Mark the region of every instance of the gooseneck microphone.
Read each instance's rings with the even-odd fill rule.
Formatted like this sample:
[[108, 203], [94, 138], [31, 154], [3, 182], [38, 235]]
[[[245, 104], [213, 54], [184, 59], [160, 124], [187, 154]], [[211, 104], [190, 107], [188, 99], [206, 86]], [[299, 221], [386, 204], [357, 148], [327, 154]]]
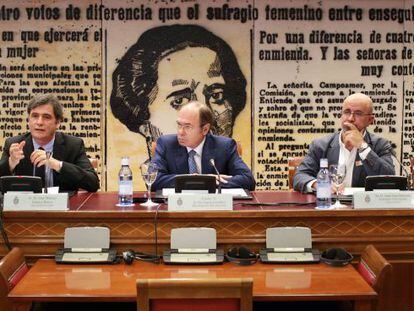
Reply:
[[146, 140], [147, 152], [150, 160], [152, 160], [152, 144], [153, 140], [151, 134], [150, 127], [150, 123], [147, 119], [139, 128], [139, 129], [144, 136]]
[[212, 157], [209, 161], [210, 165], [214, 168], [215, 171], [218, 176], [218, 193], [221, 194], [221, 181], [220, 174], [218, 170], [215, 165], [215, 162], [213, 158]]
[[396, 154], [395, 150], [391, 147], [389, 150], [389, 151], [391, 155], [398, 163], [404, 172], [406, 179], [407, 177], [407, 182], [408, 190], [410, 190], [414, 185], [411, 184], [411, 177], [407, 170], [406, 169], [400, 161], [396, 155]]

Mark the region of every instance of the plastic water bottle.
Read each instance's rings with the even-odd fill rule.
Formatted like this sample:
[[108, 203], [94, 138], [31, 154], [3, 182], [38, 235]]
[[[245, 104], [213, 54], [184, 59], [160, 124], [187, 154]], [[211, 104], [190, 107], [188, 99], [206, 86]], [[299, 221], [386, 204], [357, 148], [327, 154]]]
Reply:
[[328, 159], [322, 158], [320, 161], [320, 170], [317, 175], [317, 186], [316, 203], [317, 209], [327, 209], [331, 207], [331, 181], [328, 168]]
[[119, 177], [118, 182], [119, 186], [118, 199], [118, 206], [133, 206], [133, 181], [132, 172], [129, 166], [129, 157], [123, 157], [121, 161], [121, 168], [119, 172]]

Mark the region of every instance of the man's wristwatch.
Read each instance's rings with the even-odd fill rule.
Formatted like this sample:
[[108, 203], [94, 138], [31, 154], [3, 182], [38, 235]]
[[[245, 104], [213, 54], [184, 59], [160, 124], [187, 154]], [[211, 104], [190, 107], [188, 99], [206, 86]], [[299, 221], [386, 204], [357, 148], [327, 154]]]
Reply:
[[364, 151], [368, 148], [369, 148], [369, 145], [365, 142], [364, 141], [358, 149], [359, 154], [360, 153]]

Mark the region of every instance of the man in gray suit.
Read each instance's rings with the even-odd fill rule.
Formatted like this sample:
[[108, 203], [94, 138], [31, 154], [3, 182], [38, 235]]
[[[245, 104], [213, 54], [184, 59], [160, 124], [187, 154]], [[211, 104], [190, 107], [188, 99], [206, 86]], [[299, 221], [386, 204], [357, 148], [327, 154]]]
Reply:
[[364, 187], [366, 176], [375, 175], [394, 175], [395, 173], [392, 157], [392, 147], [388, 141], [369, 132], [365, 129], [374, 121], [373, 107], [372, 100], [367, 95], [360, 93], [356, 93], [347, 97], [343, 104], [341, 119], [342, 131], [314, 140], [311, 144], [308, 153], [301, 164], [298, 168], [293, 181], [295, 190], [303, 192], [313, 192], [317, 189], [316, 178], [317, 174], [320, 168], [320, 158], [327, 158], [329, 164], [345, 165], [346, 169], [346, 174], [344, 186], [349, 187]]

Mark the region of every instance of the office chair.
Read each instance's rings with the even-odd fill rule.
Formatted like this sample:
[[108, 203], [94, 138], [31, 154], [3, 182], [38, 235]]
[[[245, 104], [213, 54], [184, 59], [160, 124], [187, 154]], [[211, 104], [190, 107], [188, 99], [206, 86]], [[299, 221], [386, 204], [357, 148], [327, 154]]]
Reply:
[[297, 168], [302, 162], [304, 158], [305, 157], [290, 157], [288, 158], [289, 176], [289, 188], [290, 190], [293, 189], [293, 179], [296, 172]]
[[364, 250], [361, 255], [361, 259], [357, 266], [357, 270], [361, 275], [374, 289], [378, 295], [378, 300], [374, 304], [372, 311], [379, 310], [379, 308], [382, 304], [384, 300], [384, 296], [385, 286], [389, 280], [392, 272], [392, 267], [390, 263], [383, 257], [373, 245], [368, 245]]
[[[4, 257], [0, 260], [0, 311], [7, 311], [12, 310], [12, 305], [8, 298], [8, 294], [14, 287], [23, 277], [29, 270], [24, 257], [22, 250], [19, 248], [15, 247]], [[30, 306], [28, 306], [27, 310], [30, 310]]]
[[250, 278], [238, 278], [218, 279], [198, 278], [196, 279], [145, 279], [137, 280], [137, 310], [140, 311], [177, 311], [208, 311], [213, 310], [218, 311], [222, 310], [231, 311], [252, 311], [252, 292], [253, 280]]

